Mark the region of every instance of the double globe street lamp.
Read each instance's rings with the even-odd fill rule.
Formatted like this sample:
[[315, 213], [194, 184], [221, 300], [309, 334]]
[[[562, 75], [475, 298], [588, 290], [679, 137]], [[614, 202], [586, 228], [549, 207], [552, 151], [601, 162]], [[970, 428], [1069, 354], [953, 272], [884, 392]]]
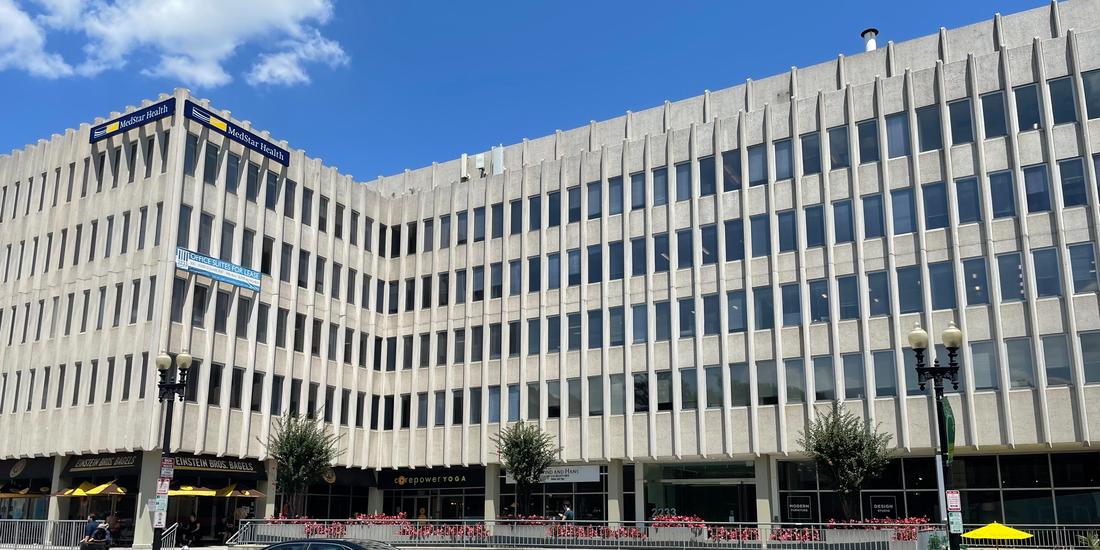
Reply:
[[[192, 363], [192, 356], [185, 352], [174, 354], [162, 352], [155, 361], [159, 373], [158, 392], [158, 400], [166, 405], [162, 432], [163, 436], [162, 445], [162, 459], [170, 456], [172, 421], [175, 401], [184, 399], [186, 391], [189, 371]], [[164, 527], [154, 527], [152, 550], [160, 550]], [[176, 367], [173, 372], [172, 366]]]
[[[950, 483], [948, 426], [944, 400], [944, 383], [946, 379], [952, 383], [953, 389], [958, 390], [958, 351], [962, 344], [963, 334], [953, 321], [941, 334], [941, 341], [947, 353], [948, 362], [947, 366], [940, 366], [940, 359], [936, 358], [931, 366], [926, 366], [925, 355], [929, 341], [929, 334], [917, 323], [908, 335], [908, 341], [916, 356], [916, 369], [919, 386], [923, 392], [926, 388], [926, 384], [931, 381], [934, 392], [938, 430], [938, 457], [941, 474], [939, 478], [939, 501], [941, 507], [946, 507], [946, 491]], [[950, 550], [959, 550], [959, 534], [949, 533]], [[950, 516], [945, 508], [941, 513], [946, 518]]]

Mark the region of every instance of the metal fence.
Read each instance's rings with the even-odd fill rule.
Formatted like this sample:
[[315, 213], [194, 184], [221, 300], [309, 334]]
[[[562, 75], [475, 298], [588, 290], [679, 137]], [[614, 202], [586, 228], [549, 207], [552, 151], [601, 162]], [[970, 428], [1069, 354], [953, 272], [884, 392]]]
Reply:
[[[1065, 525], [1061, 526], [1043, 525], [1010, 525], [1012, 527], [1031, 534], [1032, 538], [1008, 541], [987, 539], [963, 539], [963, 544], [971, 548], [1004, 548], [1009, 547], [1045, 549], [1043, 548], [1064, 549], [1081, 548], [1085, 549], [1094, 548], [1089, 544], [1090, 537], [1100, 537], [1100, 525]], [[975, 529], [982, 525], [966, 525], [964, 531]]]
[[921, 550], [936, 546], [939, 525], [891, 524], [751, 524], [676, 522], [639, 522], [612, 524], [599, 522], [506, 520], [488, 521], [446, 521], [391, 519], [365, 519], [361, 520], [246, 520], [231, 541], [237, 544], [267, 544], [303, 538], [335, 538], [384, 542], [398, 548], [446, 547], [457, 548], [703, 548], [756, 550], [765, 548], [799, 550]]
[[0, 549], [5, 550], [36, 549], [66, 549], [78, 547], [83, 537], [85, 521], [79, 520], [20, 520], [2, 519], [0, 523]]
[[174, 522], [172, 525], [168, 527], [162, 532], [161, 541], [161, 550], [175, 550], [177, 547], [177, 536], [179, 524]]

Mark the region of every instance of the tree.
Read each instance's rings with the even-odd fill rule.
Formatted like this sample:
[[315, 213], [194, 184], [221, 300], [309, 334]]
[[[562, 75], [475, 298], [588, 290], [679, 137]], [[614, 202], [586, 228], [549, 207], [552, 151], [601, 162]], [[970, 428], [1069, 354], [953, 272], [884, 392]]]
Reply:
[[536, 425], [520, 421], [502, 430], [499, 434], [493, 436], [502, 465], [515, 481], [517, 490], [518, 514], [527, 514], [531, 489], [534, 485], [539, 483], [542, 476], [549, 467], [556, 463], [560, 448], [554, 441], [553, 436], [544, 432]]
[[277, 486], [284, 493], [290, 514], [300, 514], [304, 513], [305, 493], [309, 486], [322, 480], [326, 471], [338, 455], [337, 443], [340, 437], [327, 432], [319, 420], [304, 418], [291, 414], [275, 419], [265, 446], [268, 454], [275, 460], [277, 468]]
[[853, 508], [853, 499], [865, 483], [879, 476], [891, 458], [890, 443], [893, 435], [879, 432], [869, 424], [847, 410], [842, 410], [834, 402], [829, 414], [819, 414], [804, 430], [798, 442], [806, 453], [815, 461], [819, 473], [829, 474], [835, 481], [842, 503], [842, 509], [845, 519], [853, 519], [853, 510], [858, 510], [858, 505]]

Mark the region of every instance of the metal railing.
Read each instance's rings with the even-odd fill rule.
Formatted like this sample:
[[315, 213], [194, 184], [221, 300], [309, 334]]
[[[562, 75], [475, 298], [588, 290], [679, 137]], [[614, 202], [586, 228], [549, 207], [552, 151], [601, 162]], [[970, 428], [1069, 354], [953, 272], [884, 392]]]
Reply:
[[767, 548], [798, 550], [924, 550], [942, 527], [934, 524], [803, 524], [668, 522], [638, 522], [611, 524], [605, 522], [532, 520], [456, 521], [367, 518], [360, 520], [317, 520], [303, 519], [243, 520], [239, 530], [231, 539], [232, 544], [267, 544], [303, 538], [331, 538], [378, 541], [400, 548], [444, 547], [464, 548], [704, 548], [753, 550]]
[[0, 524], [0, 550], [41, 549], [53, 549], [74, 548], [78, 547], [84, 535], [85, 522], [81, 520], [23, 520], [1, 519]]
[[175, 550], [177, 547], [177, 534], [179, 525], [178, 523], [174, 523], [163, 530], [161, 538], [161, 550]]
[[[963, 537], [962, 544], [972, 548], [988, 548], [1001, 547], [1034, 548], [1038, 549], [1047, 548], [1067, 549], [1076, 548], [1086, 549], [1090, 548], [1088, 541], [1089, 536], [1100, 537], [1100, 525], [1011, 525], [1011, 527], [1032, 534], [1031, 538], [1015, 540], [969, 539]], [[964, 532], [977, 528], [982, 525], [965, 525]]]

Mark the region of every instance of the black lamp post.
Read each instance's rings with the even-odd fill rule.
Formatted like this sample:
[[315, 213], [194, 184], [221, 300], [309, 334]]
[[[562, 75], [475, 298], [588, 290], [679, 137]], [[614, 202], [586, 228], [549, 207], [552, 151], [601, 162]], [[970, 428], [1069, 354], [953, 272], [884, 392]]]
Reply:
[[[163, 352], [155, 360], [160, 379], [158, 383], [158, 400], [166, 405], [163, 428], [162, 457], [170, 457], [170, 448], [173, 412], [175, 400], [184, 400], [187, 385], [187, 380], [193, 357], [187, 353], [170, 354]], [[152, 550], [160, 550], [163, 533], [163, 527], [154, 527]], [[173, 363], [176, 367], [176, 372], [172, 371]]]
[[[947, 424], [944, 403], [944, 383], [945, 379], [951, 382], [954, 389], [958, 390], [958, 374], [959, 368], [957, 360], [958, 350], [962, 342], [962, 333], [952, 321], [942, 334], [941, 338], [948, 355], [948, 366], [941, 366], [938, 357], [930, 367], [925, 364], [925, 352], [928, 346], [929, 335], [917, 323], [907, 337], [916, 357], [916, 369], [920, 390], [925, 391], [927, 381], [932, 381], [937, 416], [939, 457], [942, 471], [942, 482], [939, 488], [941, 503], [945, 502], [947, 489], [951, 486], [950, 468], [948, 461], [948, 445]], [[949, 542], [951, 550], [959, 550], [959, 534], [951, 534], [949, 529]], [[943, 517], [948, 517], [948, 510], [942, 510]]]

